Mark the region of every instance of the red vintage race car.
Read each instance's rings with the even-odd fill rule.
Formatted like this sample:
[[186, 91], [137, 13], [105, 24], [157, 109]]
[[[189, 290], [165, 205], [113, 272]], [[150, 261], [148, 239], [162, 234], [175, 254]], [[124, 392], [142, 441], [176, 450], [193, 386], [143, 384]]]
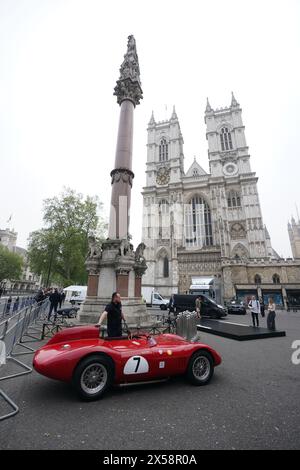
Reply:
[[162, 379], [177, 375], [186, 375], [190, 382], [195, 385], [206, 385], [210, 380], [214, 371], [214, 367], [221, 363], [221, 358], [217, 352], [209, 346], [198, 342], [194, 343], [185, 340], [181, 337], [173, 334], [162, 334], [155, 336], [143, 333], [115, 338], [99, 338], [99, 329], [95, 326], [80, 326], [65, 329], [51, 338], [49, 342], [35, 353], [33, 363], [35, 370], [46, 377], [72, 383], [77, 391], [80, 397], [86, 400], [94, 400], [99, 398], [113, 385], [128, 384], [146, 382]]

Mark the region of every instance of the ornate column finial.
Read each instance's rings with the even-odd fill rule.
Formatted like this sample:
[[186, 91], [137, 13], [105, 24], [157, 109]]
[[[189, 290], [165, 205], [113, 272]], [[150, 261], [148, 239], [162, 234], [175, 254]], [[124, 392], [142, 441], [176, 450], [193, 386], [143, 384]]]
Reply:
[[136, 42], [134, 36], [130, 35], [128, 37], [127, 52], [125, 53], [123, 62], [120, 68], [120, 77], [114, 89], [114, 95], [116, 95], [118, 104], [120, 104], [125, 100], [129, 100], [133, 102], [134, 106], [138, 105], [143, 96], [140, 79], [140, 72], [137, 52], [136, 49]]

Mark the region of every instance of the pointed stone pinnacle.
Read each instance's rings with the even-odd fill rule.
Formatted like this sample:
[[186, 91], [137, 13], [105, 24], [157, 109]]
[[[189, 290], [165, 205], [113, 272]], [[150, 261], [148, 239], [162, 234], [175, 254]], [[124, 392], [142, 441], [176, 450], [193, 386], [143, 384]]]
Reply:
[[153, 125], [157, 122], [155, 122], [154, 113], [152, 109], [151, 119], [150, 117], [149, 125]]
[[171, 117], [172, 120], [176, 120], [178, 119], [177, 114], [175, 109], [175, 105], [173, 105], [173, 109]]
[[207, 102], [205, 112], [208, 113], [212, 111], [212, 109], [209, 102], [209, 100], [207, 97]]
[[235, 107], [239, 106], [239, 104], [236, 99], [233, 92], [232, 93], [231, 107]]

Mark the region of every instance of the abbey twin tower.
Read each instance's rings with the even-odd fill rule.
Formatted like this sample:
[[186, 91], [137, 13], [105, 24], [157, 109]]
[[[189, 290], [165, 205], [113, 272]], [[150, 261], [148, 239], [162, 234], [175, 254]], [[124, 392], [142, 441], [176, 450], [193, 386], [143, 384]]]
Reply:
[[[186, 173], [184, 167], [183, 137], [175, 107], [169, 120], [156, 123], [153, 112], [148, 127], [146, 174], [146, 185], [143, 189], [143, 241], [146, 246], [145, 255], [148, 268], [143, 278], [143, 285], [167, 297], [174, 293], [188, 293], [191, 285], [199, 280], [210, 280], [219, 287], [219, 301], [228, 301], [236, 296], [243, 300], [252, 295], [264, 298], [272, 295], [278, 305], [286, 306], [300, 297], [300, 251], [293, 253], [294, 257], [286, 260], [279, 257], [272, 247], [270, 236], [263, 220], [257, 187], [258, 178], [252, 169], [249, 151], [246, 141], [241, 108], [233, 94], [229, 108], [213, 109], [207, 100], [205, 113], [206, 135], [208, 146], [209, 174], [205, 171], [195, 159]], [[300, 232], [300, 225], [294, 222]]]

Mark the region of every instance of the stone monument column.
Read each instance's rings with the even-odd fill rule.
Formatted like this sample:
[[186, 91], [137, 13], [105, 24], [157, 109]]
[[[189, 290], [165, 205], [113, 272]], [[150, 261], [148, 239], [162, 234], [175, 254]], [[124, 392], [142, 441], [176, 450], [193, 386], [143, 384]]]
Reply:
[[132, 151], [133, 129], [133, 116], [134, 106], [132, 102], [128, 100], [124, 100], [121, 104], [119, 126], [115, 163], [115, 168], [111, 171], [112, 183], [111, 206], [110, 212], [109, 231], [109, 238], [126, 238], [128, 237], [131, 196], [132, 181], [134, 177], [132, 170]]
[[129, 36], [128, 41], [127, 51], [120, 69], [120, 77], [113, 92], [117, 97], [117, 101], [120, 106], [120, 115], [115, 160], [115, 167], [111, 173], [112, 179], [112, 185], [111, 206], [109, 228], [109, 238], [113, 239], [117, 238], [121, 239], [129, 237], [129, 223], [132, 181], [134, 177], [132, 170], [133, 123], [133, 115], [135, 106], [139, 104], [142, 97], [142, 92], [140, 78], [140, 73], [136, 48], [135, 40], [133, 36]]
[[147, 268], [144, 256], [145, 245], [141, 242], [135, 251], [132, 244], [129, 230], [130, 214], [131, 191], [134, 174], [132, 170], [133, 124], [134, 110], [142, 98], [142, 91], [140, 79], [140, 73], [135, 39], [132, 35], [128, 37], [127, 51], [120, 69], [120, 76], [114, 90], [120, 109], [119, 123], [114, 168], [111, 173], [111, 206], [109, 223], [108, 238], [98, 247], [94, 239], [90, 240], [90, 250], [86, 265], [89, 272], [88, 289], [87, 297], [80, 310], [80, 322], [96, 323], [106, 304], [110, 302], [112, 292], [117, 291], [121, 293], [123, 310], [127, 323], [133, 325], [147, 325], [149, 321], [149, 316], [141, 295], [141, 278]]

